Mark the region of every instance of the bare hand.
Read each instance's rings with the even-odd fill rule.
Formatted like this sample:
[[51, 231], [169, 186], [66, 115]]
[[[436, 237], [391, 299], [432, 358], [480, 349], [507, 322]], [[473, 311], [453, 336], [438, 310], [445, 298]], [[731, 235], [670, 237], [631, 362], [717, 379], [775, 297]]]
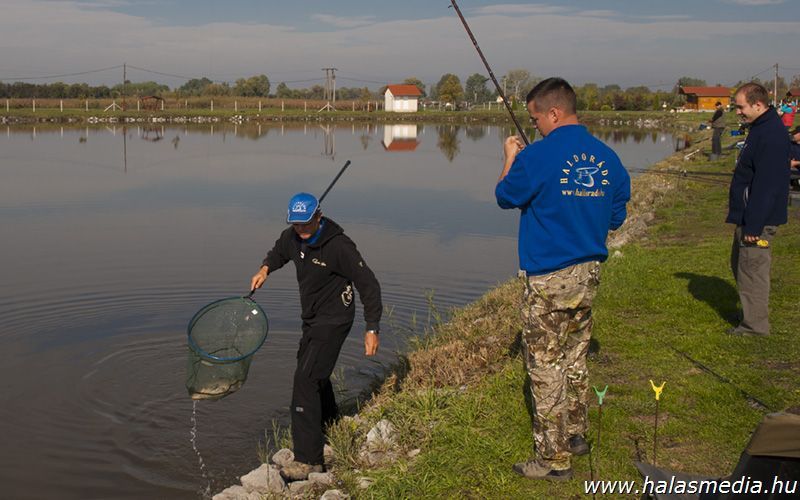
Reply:
[[262, 266], [262, 268], [251, 278], [251, 282], [250, 291], [255, 290], [261, 288], [267, 277], [268, 273], [268, 269], [266, 266]]
[[375, 333], [369, 331], [365, 333], [365, 338], [364, 342], [365, 346], [365, 356], [371, 356], [375, 355], [378, 349], [379, 343], [379, 336]]
[[756, 243], [761, 238], [758, 236], [745, 235], [744, 234], [743, 239], [746, 243]]
[[505, 140], [504, 145], [504, 152], [506, 161], [513, 160], [520, 151], [525, 147], [523, 143], [518, 136], [510, 136]]

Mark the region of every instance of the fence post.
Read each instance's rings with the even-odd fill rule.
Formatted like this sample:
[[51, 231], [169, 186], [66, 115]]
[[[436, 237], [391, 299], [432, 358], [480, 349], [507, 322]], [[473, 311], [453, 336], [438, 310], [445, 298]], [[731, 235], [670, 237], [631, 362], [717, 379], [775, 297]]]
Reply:
[[140, 110], [140, 101], [141, 100], [137, 99], [137, 112], [141, 111]]
[[165, 102], [162, 98], [161, 103], [161, 110], [164, 111], [164, 106], [165, 106], [164, 102]]
[[33, 112], [37, 111], [36, 110], [36, 104], [35, 99], [36, 98], [32, 99], [32, 102]]
[[9, 112], [9, 99], [6, 99], [6, 112]]
[[234, 105], [235, 103], [235, 112], [238, 112], [238, 101], [235, 100]]
[[281, 111], [283, 112], [285, 109], [284, 101], [282, 99], [281, 104]]
[[64, 113], [63, 112], [63, 100], [64, 99], [60, 100], [60, 112]]
[[262, 103], [260, 99], [258, 102], [258, 109], [260, 113], [262, 110]]
[[88, 113], [89, 108], [88, 105], [88, 99], [86, 99], [85, 102], [85, 109]]
[[214, 109], [214, 103], [213, 98], [210, 102], [211, 104], [211, 108], [210, 108], [212, 112]]
[[307, 112], [307, 103], [308, 102], [304, 101], [304, 112]]

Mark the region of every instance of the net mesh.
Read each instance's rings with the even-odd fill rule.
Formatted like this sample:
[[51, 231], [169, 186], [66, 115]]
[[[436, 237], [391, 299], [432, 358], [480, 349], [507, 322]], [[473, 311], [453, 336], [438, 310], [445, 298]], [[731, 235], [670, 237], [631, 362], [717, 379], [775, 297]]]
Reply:
[[268, 330], [268, 320], [265, 313], [257, 303], [247, 297], [233, 297], [209, 304], [199, 311], [189, 323], [188, 333], [189, 356], [188, 361], [186, 387], [192, 399], [217, 399], [230, 394], [241, 388], [246, 380], [253, 355], [265, 341]]

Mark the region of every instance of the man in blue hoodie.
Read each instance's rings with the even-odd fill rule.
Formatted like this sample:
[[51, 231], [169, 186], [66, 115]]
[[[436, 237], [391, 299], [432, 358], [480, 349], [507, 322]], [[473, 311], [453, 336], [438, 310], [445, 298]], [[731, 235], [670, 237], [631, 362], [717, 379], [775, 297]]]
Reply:
[[736, 224], [731, 253], [731, 267], [736, 281], [742, 308], [741, 322], [729, 332], [734, 335], [768, 335], [770, 330], [768, 311], [770, 285], [771, 243], [778, 226], [787, 222], [787, 211], [790, 176], [789, 163], [790, 151], [789, 138], [777, 112], [769, 103], [769, 94], [764, 87], [756, 83], [746, 83], [737, 90], [734, 97], [736, 113], [745, 124], [749, 125], [749, 132], [739, 156], [729, 190], [729, 209], [726, 222]]
[[518, 136], [510, 137], [504, 143], [505, 163], [496, 188], [496, 197], [500, 208], [521, 210], [518, 250], [525, 286], [522, 313], [524, 323], [523, 348], [532, 396], [534, 455], [530, 461], [514, 464], [515, 472], [532, 479], [567, 480], [572, 477], [571, 456], [588, 453], [589, 449], [584, 437], [587, 430], [588, 376], [586, 360], [592, 327], [591, 307], [599, 282], [599, 264], [607, 258], [606, 240], [608, 232], [621, 226], [626, 217], [626, 205], [630, 197], [630, 178], [615, 152], [590, 134], [577, 120], [575, 92], [564, 79], [549, 78], [536, 85], [527, 96], [527, 107], [532, 123], [544, 138], [525, 147]]

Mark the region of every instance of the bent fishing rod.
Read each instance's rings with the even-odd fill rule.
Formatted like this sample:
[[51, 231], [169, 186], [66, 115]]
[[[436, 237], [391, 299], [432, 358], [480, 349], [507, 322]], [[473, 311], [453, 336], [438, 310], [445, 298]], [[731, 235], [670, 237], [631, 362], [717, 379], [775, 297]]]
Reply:
[[513, 121], [523, 141], [528, 145], [529, 140], [513, 111], [508, 101], [497, 80], [468, 24], [455, 0], [450, 0], [450, 7], [454, 8], [458, 16], [480, 57], [489, 74], [490, 78], [495, 85], [496, 89]]

